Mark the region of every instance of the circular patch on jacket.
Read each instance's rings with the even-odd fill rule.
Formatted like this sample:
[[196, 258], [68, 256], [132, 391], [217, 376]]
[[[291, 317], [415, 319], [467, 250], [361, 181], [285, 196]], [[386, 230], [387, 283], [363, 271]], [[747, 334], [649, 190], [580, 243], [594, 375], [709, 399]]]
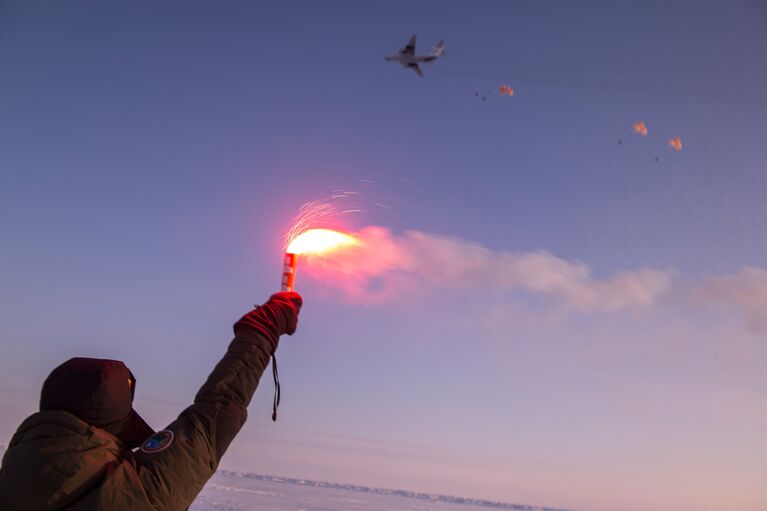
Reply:
[[171, 445], [174, 439], [174, 433], [169, 430], [161, 430], [150, 437], [142, 444], [140, 450], [145, 453], [152, 454], [163, 451]]

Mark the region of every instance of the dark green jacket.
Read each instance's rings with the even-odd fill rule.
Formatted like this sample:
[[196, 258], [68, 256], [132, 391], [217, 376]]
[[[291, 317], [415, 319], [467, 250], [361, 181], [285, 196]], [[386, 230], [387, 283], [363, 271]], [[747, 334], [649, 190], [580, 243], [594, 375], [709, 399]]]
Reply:
[[239, 328], [224, 357], [217, 365], [197, 394], [194, 403], [165, 429], [173, 432], [173, 440], [164, 450], [151, 454], [138, 450], [134, 452], [124, 449], [117, 438], [102, 429], [89, 425], [68, 412], [48, 411], [37, 413], [25, 420], [12, 438], [0, 468], [0, 511], [94, 510], [171, 511], [187, 509], [215, 471], [225, 451], [246, 420], [248, 405], [276, 344], [251, 328]]

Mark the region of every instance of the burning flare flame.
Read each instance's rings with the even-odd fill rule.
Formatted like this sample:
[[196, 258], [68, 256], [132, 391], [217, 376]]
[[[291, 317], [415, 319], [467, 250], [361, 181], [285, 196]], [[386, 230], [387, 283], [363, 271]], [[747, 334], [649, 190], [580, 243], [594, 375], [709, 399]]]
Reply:
[[286, 252], [290, 254], [323, 254], [335, 250], [352, 246], [359, 245], [360, 241], [352, 235], [329, 229], [319, 228], [317, 229], [309, 229], [297, 235], [288, 245]]

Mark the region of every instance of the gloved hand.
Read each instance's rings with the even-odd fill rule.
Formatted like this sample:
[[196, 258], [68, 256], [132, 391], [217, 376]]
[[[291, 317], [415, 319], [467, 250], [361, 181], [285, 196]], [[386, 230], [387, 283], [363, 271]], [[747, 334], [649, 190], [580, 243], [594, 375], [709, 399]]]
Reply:
[[268, 339], [276, 349], [280, 334], [292, 335], [297, 328], [298, 316], [302, 303], [302, 297], [296, 292], [280, 292], [275, 294], [265, 303], [241, 318], [234, 326], [235, 335], [242, 328], [254, 329]]
[[300, 309], [302, 305], [302, 298], [296, 291], [282, 291], [271, 296], [269, 301], [261, 307], [268, 307], [272, 310], [279, 309], [284, 321], [284, 333], [291, 335], [296, 331]]

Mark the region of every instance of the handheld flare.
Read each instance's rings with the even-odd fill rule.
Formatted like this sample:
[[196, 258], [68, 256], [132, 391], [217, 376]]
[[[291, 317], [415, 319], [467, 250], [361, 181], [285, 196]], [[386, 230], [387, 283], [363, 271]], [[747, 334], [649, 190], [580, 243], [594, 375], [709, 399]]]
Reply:
[[321, 255], [347, 247], [359, 244], [359, 240], [352, 235], [328, 229], [318, 229], [307, 230], [297, 235], [289, 242], [285, 252], [281, 285], [283, 291], [293, 291], [295, 286], [295, 278], [298, 255], [302, 254]]
[[295, 286], [296, 265], [297, 259], [297, 254], [286, 252], [284, 257], [284, 261], [281, 286], [282, 291], [293, 291]]

